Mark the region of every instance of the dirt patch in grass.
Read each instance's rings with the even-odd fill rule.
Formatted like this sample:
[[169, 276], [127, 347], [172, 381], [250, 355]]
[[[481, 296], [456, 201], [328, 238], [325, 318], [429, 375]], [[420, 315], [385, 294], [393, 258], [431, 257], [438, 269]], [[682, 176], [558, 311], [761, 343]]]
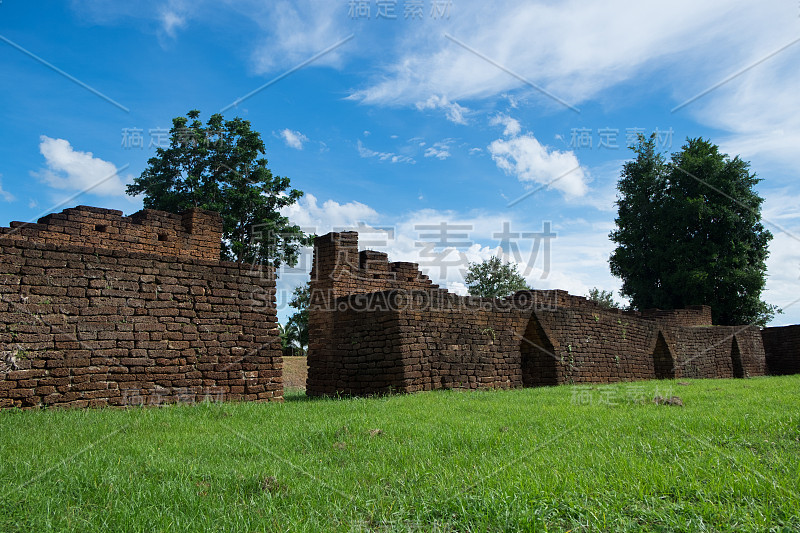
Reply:
[[307, 364], [307, 358], [304, 356], [291, 356], [283, 358], [283, 381], [285, 389], [301, 389], [305, 390], [306, 386], [306, 381], [308, 369]]

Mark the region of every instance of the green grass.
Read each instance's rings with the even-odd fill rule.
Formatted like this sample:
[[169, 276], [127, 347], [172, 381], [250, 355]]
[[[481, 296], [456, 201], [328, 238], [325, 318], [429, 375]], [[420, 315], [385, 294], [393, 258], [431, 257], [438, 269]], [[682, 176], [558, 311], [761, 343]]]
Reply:
[[[736, 380], [690, 380], [686, 386], [670, 381], [627, 384], [479, 392], [447, 391], [370, 399], [310, 400], [298, 393], [288, 394], [286, 404], [212, 404], [124, 410], [0, 411], [0, 531], [565, 531], [800, 531], [800, 376]], [[681, 397], [686, 407], [653, 405], [654, 395]]]

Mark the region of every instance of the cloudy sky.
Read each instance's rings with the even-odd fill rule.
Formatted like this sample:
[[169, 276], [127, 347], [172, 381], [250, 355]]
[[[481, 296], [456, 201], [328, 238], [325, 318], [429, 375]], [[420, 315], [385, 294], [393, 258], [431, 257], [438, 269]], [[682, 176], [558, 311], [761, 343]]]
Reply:
[[[616, 182], [635, 134], [656, 132], [663, 152], [678, 151], [687, 137], [703, 136], [747, 160], [760, 178], [766, 224], [773, 233], [766, 300], [786, 309], [772, 324], [800, 323], [800, 191], [796, 158], [800, 144], [800, 7], [796, 0], [631, 2], [546, 2], [441, 0], [147, 1], [84, 0], [41, 3], [5, 0], [0, 5], [0, 112], [0, 224], [33, 220], [47, 213], [80, 204], [117, 208], [129, 214], [141, 208], [141, 199], [125, 197], [125, 184], [142, 172], [157, 146], [163, 146], [172, 118], [193, 109], [248, 119], [266, 142], [270, 168], [307, 194], [287, 214], [311, 233], [359, 227], [364, 245], [389, 252], [392, 260], [416, 261], [441, 285], [462, 292], [464, 264], [500, 253], [517, 262], [533, 288], [561, 288], [580, 295], [595, 286], [616, 292], [620, 284], [608, 271], [609, 231], [614, 227]], [[303, 282], [310, 262], [307, 254], [296, 269], [281, 273], [284, 292]]]

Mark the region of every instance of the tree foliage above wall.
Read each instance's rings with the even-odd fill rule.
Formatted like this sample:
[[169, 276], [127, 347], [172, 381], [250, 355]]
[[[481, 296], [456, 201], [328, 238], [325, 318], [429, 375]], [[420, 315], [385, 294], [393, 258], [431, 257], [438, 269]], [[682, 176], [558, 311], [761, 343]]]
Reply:
[[470, 295], [484, 297], [500, 298], [508, 296], [519, 290], [524, 290], [529, 288], [522, 275], [518, 272], [516, 264], [509, 262], [504, 262], [498, 257], [494, 256], [482, 262], [469, 263], [468, 269], [465, 280]]
[[200, 111], [192, 110], [186, 116], [173, 118], [169, 147], [157, 149], [156, 155], [148, 161], [148, 167], [126, 188], [129, 195], [144, 195], [144, 207], [176, 213], [197, 207], [220, 212], [223, 222], [222, 259], [240, 262], [270, 264], [277, 267], [284, 263], [295, 265], [300, 247], [311, 242], [307, 236], [280, 213], [281, 209], [294, 203], [303, 195], [302, 191], [290, 188], [290, 178], [274, 176], [267, 166], [264, 143], [259, 133], [251, 129], [250, 122], [239, 118], [225, 120], [221, 114], [213, 114], [204, 125], [199, 119]]
[[611, 273], [623, 280], [621, 293], [630, 299], [632, 307], [639, 309], [653, 308], [672, 309], [701, 304], [710, 305], [715, 323], [728, 325], [754, 323], [764, 325], [778, 309], [760, 300], [766, 281], [766, 262], [771, 234], [761, 223], [761, 207], [763, 200], [753, 188], [760, 180], [750, 170], [750, 163], [720, 152], [718, 146], [701, 138], [691, 139], [668, 160], [655, 149], [655, 137], [645, 138], [640, 136], [638, 145], [633, 148], [637, 157], [623, 166], [619, 183], [617, 227], [609, 236], [618, 245], [610, 257]]

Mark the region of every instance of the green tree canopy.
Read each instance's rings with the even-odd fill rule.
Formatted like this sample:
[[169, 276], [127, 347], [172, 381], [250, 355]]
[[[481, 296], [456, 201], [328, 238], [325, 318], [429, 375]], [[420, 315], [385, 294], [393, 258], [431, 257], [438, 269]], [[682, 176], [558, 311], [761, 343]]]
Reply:
[[691, 139], [667, 161], [655, 148], [655, 137], [645, 138], [640, 136], [638, 145], [633, 148], [638, 157], [623, 166], [618, 188], [616, 228], [609, 236], [617, 245], [610, 258], [611, 273], [623, 280], [621, 293], [630, 298], [632, 308], [638, 309], [655, 308], [672, 309], [701, 304], [711, 305], [714, 323], [730, 325], [750, 323], [765, 324], [777, 310], [760, 299], [766, 280], [766, 261], [771, 233], [761, 225], [761, 198], [753, 188], [759, 181], [747, 162], [721, 153], [716, 145], [701, 138]]
[[508, 296], [519, 290], [524, 290], [529, 288], [522, 275], [518, 272], [516, 264], [509, 262], [503, 262], [498, 256], [494, 256], [482, 262], [469, 263], [465, 280], [470, 295], [474, 296], [500, 298]]
[[174, 117], [169, 148], [158, 148], [155, 156], [148, 161], [148, 168], [126, 188], [129, 195], [144, 195], [144, 207], [176, 213], [197, 207], [220, 212], [223, 222], [222, 259], [240, 262], [271, 264], [276, 267], [283, 263], [295, 264], [301, 246], [310, 242], [308, 237], [279, 212], [281, 208], [294, 204], [304, 193], [290, 187], [290, 179], [274, 176], [267, 166], [264, 144], [259, 133], [251, 129], [250, 122], [239, 118], [225, 120], [221, 114], [213, 114], [205, 125], [198, 119], [200, 112], [192, 109], [185, 117]]
[[587, 299], [596, 303], [605, 309], [612, 309], [621, 308], [621, 305], [614, 299], [613, 295], [614, 295], [613, 291], [608, 291], [595, 287], [590, 289], [587, 295]]

